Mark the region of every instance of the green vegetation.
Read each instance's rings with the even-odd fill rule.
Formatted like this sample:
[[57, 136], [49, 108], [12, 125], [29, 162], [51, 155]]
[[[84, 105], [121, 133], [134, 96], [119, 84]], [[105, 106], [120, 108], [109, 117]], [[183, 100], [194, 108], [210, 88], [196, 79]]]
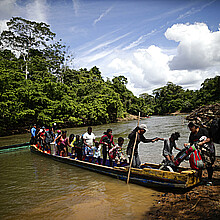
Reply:
[[145, 93], [137, 97], [130, 91], [126, 88], [127, 80], [124, 76], [119, 76], [112, 79], [103, 80], [101, 73], [96, 66], [89, 70], [85, 69], [75, 70], [68, 67], [73, 58], [68, 52], [68, 48], [63, 44], [61, 40], [55, 41], [55, 33], [51, 32], [49, 25], [26, 20], [22, 18], [14, 17], [7, 23], [9, 30], [1, 32], [0, 41], [0, 135], [4, 135], [8, 131], [23, 127], [27, 127], [34, 123], [45, 125], [50, 125], [54, 122], [64, 126], [71, 126], [92, 125], [108, 123], [117, 121], [117, 118], [122, 118], [128, 114], [136, 114], [140, 111], [142, 116], [157, 114], [164, 114], [177, 111], [188, 112], [198, 106], [205, 104], [209, 104], [220, 101], [220, 76], [210, 79], [206, 79], [202, 85], [201, 89], [197, 91], [185, 90], [181, 87], [170, 82], [165, 86], [153, 91], [153, 96]]

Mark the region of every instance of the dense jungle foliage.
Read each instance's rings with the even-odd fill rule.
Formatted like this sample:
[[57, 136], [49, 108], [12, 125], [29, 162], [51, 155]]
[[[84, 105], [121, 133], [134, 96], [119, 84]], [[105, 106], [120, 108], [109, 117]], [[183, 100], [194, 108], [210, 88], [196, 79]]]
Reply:
[[51, 32], [49, 25], [26, 20], [19, 17], [14, 17], [7, 23], [8, 30], [3, 31], [0, 36], [0, 134], [3, 135], [13, 129], [18, 129], [22, 127], [27, 127], [34, 123], [48, 126], [55, 122], [62, 126], [69, 126], [92, 125], [108, 123], [117, 121], [117, 118], [122, 118], [129, 114], [133, 114], [137, 115], [140, 111], [142, 116], [157, 114], [165, 114], [177, 111], [184, 112], [188, 112], [199, 106], [216, 102], [220, 102], [220, 77], [206, 79], [202, 85], [200, 90], [195, 91], [189, 90], [184, 90], [182, 87], [169, 82], [164, 86], [153, 91], [152, 95], [145, 93], [137, 97], [130, 91], [126, 88], [127, 80], [124, 76], [118, 76], [111, 79], [104, 80], [100, 71], [95, 66], [89, 70], [85, 69], [75, 70], [68, 66], [72, 62], [73, 58], [68, 49], [61, 41], [63, 40], [55, 41], [55, 33]]

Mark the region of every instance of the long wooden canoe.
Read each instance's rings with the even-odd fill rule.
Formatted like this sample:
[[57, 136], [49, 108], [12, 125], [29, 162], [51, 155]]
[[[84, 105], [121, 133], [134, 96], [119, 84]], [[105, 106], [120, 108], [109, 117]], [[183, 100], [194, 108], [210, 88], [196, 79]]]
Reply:
[[0, 150], [8, 149], [17, 148], [29, 146], [31, 144], [28, 142], [24, 143], [18, 144], [3, 146], [0, 146]]
[[[159, 188], [159, 190], [168, 189], [186, 189], [194, 186], [200, 182], [200, 178], [198, 176], [198, 172], [194, 170], [190, 170], [189, 168], [184, 168], [182, 167], [178, 168], [178, 172], [174, 172], [159, 170], [160, 165], [156, 164], [148, 163], [144, 163], [146, 164], [142, 164], [143, 169], [135, 168], [131, 168], [130, 182], [148, 187]], [[38, 148], [33, 144], [30, 148], [32, 152], [60, 162], [75, 166], [82, 168], [99, 173], [111, 176], [116, 178], [122, 180], [126, 181], [128, 173], [128, 166], [120, 167], [116, 166], [112, 167], [100, 165], [68, 157], [64, 157], [43, 152], [43, 151]]]

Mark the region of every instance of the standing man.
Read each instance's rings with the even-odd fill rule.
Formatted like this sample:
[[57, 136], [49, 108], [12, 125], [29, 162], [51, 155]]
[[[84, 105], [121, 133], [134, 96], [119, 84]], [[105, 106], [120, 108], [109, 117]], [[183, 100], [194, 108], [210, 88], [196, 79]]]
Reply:
[[[158, 141], [156, 140], [165, 140], [160, 138], [146, 139], [143, 134], [146, 132], [147, 128], [148, 127], [144, 124], [140, 124], [142, 125], [136, 127], [129, 135], [128, 137], [130, 140], [128, 144], [127, 150], [127, 154], [129, 159], [129, 162], [130, 164], [132, 155], [133, 147], [135, 147], [134, 151], [134, 155], [132, 163], [132, 167], [136, 167], [136, 168], [140, 167], [141, 162], [138, 153], [138, 146], [140, 142], [146, 143]], [[136, 145], [134, 146], [136, 136], [136, 132], [138, 132], [137, 136]]]
[[31, 129], [31, 137], [30, 144], [35, 144], [36, 142], [35, 136], [37, 135], [35, 135], [36, 131], [36, 125], [35, 123]]
[[[92, 128], [90, 127], [89, 126], [87, 131], [83, 136], [83, 142], [85, 146], [85, 155], [88, 154], [90, 154], [92, 150], [93, 153], [93, 151], [92, 146], [93, 148], [93, 143], [95, 143], [95, 136], [93, 132], [92, 134]], [[91, 155], [93, 155], [92, 153]]]
[[[207, 129], [199, 127], [192, 122], [191, 121], [188, 125], [189, 128], [191, 132], [189, 138], [189, 142], [191, 146], [196, 144], [198, 145], [202, 155], [201, 155], [206, 168], [208, 173], [208, 180], [207, 185], [212, 185], [212, 181], [213, 169], [212, 165], [214, 164], [215, 158], [215, 147], [213, 143], [212, 143]], [[184, 144], [185, 146], [188, 144]]]

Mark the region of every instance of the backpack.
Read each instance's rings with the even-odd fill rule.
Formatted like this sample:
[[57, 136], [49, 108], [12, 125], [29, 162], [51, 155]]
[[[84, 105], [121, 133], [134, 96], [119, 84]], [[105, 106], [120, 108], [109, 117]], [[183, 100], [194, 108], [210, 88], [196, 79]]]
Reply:
[[190, 156], [189, 160], [191, 168], [195, 170], [198, 170], [203, 168], [204, 166], [204, 162], [203, 164], [202, 158], [200, 154], [199, 150], [196, 149], [196, 150], [191, 153]]

